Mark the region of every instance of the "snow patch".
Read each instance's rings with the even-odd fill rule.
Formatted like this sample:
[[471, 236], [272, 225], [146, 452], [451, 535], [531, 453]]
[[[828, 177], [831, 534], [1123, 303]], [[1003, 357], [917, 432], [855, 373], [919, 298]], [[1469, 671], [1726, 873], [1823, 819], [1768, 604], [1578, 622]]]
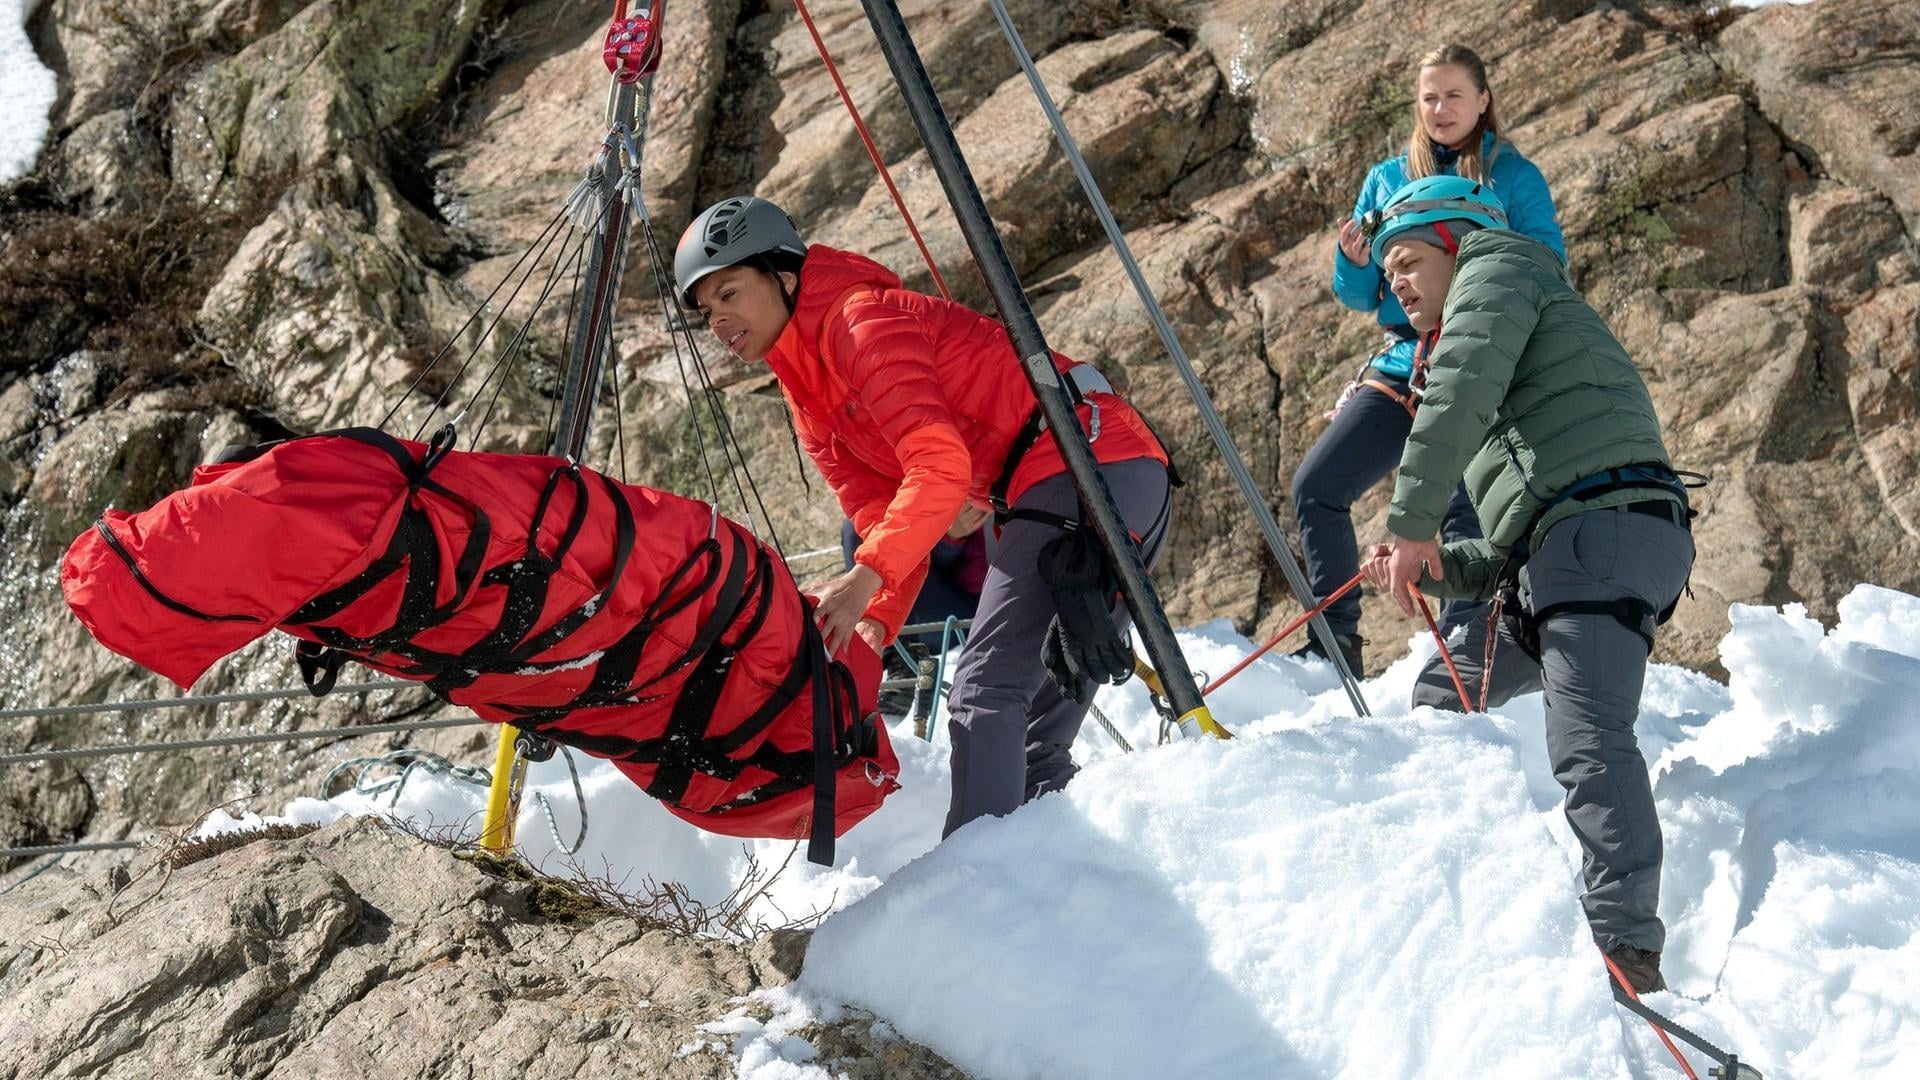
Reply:
[[[1156, 745], [1160, 724], [1138, 684], [1102, 690], [1097, 704], [1138, 751], [1130, 754], [1090, 722], [1075, 749], [1084, 768], [1071, 787], [1005, 818], [976, 821], [936, 848], [948, 798], [947, 749], [894, 730], [905, 789], [843, 839], [833, 869], [792, 861], [763, 902], [770, 922], [826, 911], [798, 986], [756, 995], [774, 1014], [755, 1021], [741, 1008], [708, 1028], [751, 1080], [824, 1077], [813, 1048], [793, 1032], [848, 1002], [984, 1080], [1216, 1076], [1495, 1076], [1668, 1077], [1674, 1068], [1645, 1026], [1613, 1005], [1579, 908], [1579, 849], [1560, 812], [1537, 693], [1485, 716], [1405, 709], [1415, 675], [1434, 645], [1415, 637], [1411, 654], [1365, 686], [1377, 717], [1355, 719], [1329, 665], [1269, 655], [1211, 700], [1236, 740]], [[1666, 843], [1662, 909], [1671, 936], [1663, 968], [1673, 989], [1650, 1002], [1772, 1075], [1920, 1076], [1920, 813], [1920, 598], [1863, 584], [1839, 604], [1839, 626], [1826, 630], [1799, 609], [1736, 608], [1721, 653], [1729, 684], [1661, 664], [1649, 670], [1637, 732], [1652, 769]], [[569, 861], [530, 797], [518, 825], [522, 854], [550, 871], [680, 881], [709, 902], [732, 890], [751, 857], [766, 867], [787, 860], [795, 845], [714, 837], [674, 819], [608, 765], [582, 761], [588, 845]], [[416, 774], [395, 806], [357, 794], [290, 804], [294, 822], [373, 812], [477, 836], [485, 792], [449, 776]], [[1252, 647], [1223, 621], [1180, 634], [1194, 669], [1222, 673]], [[534, 764], [529, 787], [552, 800], [559, 830], [571, 840], [578, 813], [564, 761]]]
[[6, 104], [0, 111], [0, 185], [9, 184], [23, 176], [35, 163], [50, 126], [49, 112], [57, 96], [57, 83], [53, 72], [41, 63], [26, 33], [26, 24], [39, 0], [0, 0], [0, 101]]

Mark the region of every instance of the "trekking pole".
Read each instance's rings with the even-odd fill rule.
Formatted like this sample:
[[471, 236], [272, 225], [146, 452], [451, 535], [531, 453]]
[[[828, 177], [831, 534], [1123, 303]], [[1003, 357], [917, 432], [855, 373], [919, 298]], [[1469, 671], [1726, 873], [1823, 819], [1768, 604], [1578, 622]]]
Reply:
[[1309, 622], [1362, 583], [1364, 579], [1364, 571], [1353, 578], [1317, 605], [1289, 623], [1275, 636], [1246, 657], [1227, 672], [1202, 689], [1202, 696], [1211, 695], [1228, 681]]
[[1442, 658], [1456, 688], [1463, 711], [1472, 708], [1471, 700], [1448, 648], [1445, 637], [1440, 630], [1425, 596], [1419, 592], [1415, 586], [1410, 583], [1407, 589], [1417, 602], [1428, 626], [1436, 641]]

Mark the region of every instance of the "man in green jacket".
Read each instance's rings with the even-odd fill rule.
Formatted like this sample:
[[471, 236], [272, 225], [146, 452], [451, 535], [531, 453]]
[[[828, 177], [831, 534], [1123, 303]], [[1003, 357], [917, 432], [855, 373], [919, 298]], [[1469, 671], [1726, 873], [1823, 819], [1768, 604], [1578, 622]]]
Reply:
[[[1374, 548], [1368, 572], [1412, 616], [1416, 589], [1444, 598], [1489, 599], [1504, 590], [1509, 613], [1494, 671], [1506, 667], [1500, 698], [1544, 685], [1549, 749], [1556, 777], [1567, 792], [1565, 813], [1584, 850], [1585, 910], [1596, 940], [1639, 992], [1659, 988], [1664, 928], [1657, 915], [1662, 841], [1647, 770], [1633, 733], [1652, 636], [1686, 585], [1694, 555], [1684, 488], [1670, 466], [1650, 396], [1633, 363], [1598, 315], [1572, 287], [1557, 255], [1539, 243], [1506, 229], [1498, 201], [1484, 186], [1462, 178], [1436, 176], [1414, 181], [1393, 197], [1375, 222], [1372, 253], [1422, 340], [1424, 382], [1417, 414], [1399, 468], [1388, 523], [1392, 543]], [[1451, 494], [1463, 478], [1486, 538], [1440, 546], [1435, 540]]]

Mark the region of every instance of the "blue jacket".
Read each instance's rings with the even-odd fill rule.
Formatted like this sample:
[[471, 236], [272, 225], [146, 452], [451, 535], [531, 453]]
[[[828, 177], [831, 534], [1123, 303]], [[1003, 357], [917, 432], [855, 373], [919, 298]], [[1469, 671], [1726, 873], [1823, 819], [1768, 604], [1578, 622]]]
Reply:
[[[1567, 254], [1550, 192], [1541, 171], [1509, 143], [1500, 142], [1495, 155], [1496, 134], [1487, 132], [1483, 146], [1483, 158], [1492, 157], [1491, 184], [1507, 210], [1509, 228], [1538, 241], [1554, 251], [1564, 264]], [[1355, 310], [1374, 314], [1382, 327], [1404, 326], [1408, 320], [1397, 300], [1386, 290], [1384, 272], [1374, 263], [1356, 267], [1335, 245], [1333, 290], [1342, 303]], [[1405, 154], [1375, 164], [1365, 179], [1352, 215], [1356, 218], [1385, 204], [1396, 191], [1409, 182]], [[1373, 369], [1402, 380], [1411, 378], [1416, 342], [1405, 339], [1374, 359]]]

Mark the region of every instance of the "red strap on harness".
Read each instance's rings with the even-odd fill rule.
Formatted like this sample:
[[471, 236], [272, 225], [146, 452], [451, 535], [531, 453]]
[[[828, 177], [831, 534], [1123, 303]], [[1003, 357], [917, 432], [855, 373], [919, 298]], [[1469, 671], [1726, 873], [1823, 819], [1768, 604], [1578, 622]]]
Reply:
[[603, 49], [603, 61], [616, 80], [627, 85], [637, 82], [657, 69], [662, 54], [662, 41], [657, 31], [663, 0], [655, 0], [643, 7], [638, 15], [629, 18], [627, 0], [617, 0], [613, 20], [607, 32]]
[[1407, 411], [1410, 417], [1416, 415], [1417, 409], [1417, 397], [1412, 393], [1402, 393], [1382, 380], [1371, 378], [1361, 380], [1361, 385], [1371, 388], [1390, 398]]

